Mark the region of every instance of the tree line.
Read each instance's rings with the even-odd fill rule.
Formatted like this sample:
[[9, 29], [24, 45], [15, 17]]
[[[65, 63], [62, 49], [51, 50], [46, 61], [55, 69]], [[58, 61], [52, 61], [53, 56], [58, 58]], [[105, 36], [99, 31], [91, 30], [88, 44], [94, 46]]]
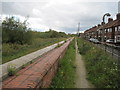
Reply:
[[66, 33], [62, 32], [58, 32], [54, 30], [49, 29], [51, 30], [45, 32], [41, 32], [33, 31], [29, 28], [28, 29], [28, 24], [27, 19], [22, 22], [18, 19], [16, 20], [13, 16], [11, 17], [6, 17], [4, 21], [3, 19], [2, 26], [2, 43], [15, 43], [23, 45], [24, 44], [31, 44], [31, 43], [34, 37], [35, 38], [57, 38], [64, 37], [68, 37], [68, 35]]

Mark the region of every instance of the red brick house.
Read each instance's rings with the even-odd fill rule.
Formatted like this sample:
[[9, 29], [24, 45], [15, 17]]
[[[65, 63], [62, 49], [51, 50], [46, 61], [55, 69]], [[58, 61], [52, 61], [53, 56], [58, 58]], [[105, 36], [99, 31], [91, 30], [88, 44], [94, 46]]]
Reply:
[[93, 38], [95, 38], [99, 40], [100, 41], [103, 39], [105, 41], [108, 39], [114, 39], [115, 44], [116, 43], [120, 43], [120, 14], [119, 12], [116, 16], [116, 20], [114, 20], [111, 18], [108, 19], [108, 23], [105, 24], [101, 23], [101, 26], [99, 23], [98, 26], [93, 27], [85, 31], [84, 34], [86, 39]]

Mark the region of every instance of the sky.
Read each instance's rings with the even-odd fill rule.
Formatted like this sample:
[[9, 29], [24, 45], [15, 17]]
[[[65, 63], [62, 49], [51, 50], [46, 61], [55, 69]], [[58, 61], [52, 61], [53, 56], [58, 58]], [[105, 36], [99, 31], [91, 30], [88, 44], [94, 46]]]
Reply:
[[[28, 16], [29, 16], [28, 23], [29, 21], [29, 25], [28, 26], [34, 30], [41, 31], [47, 31], [50, 29], [57, 30], [55, 31], [60, 31], [68, 33], [76, 33], [78, 26], [79, 21], [80, 23], [80, 32], [82, 32], [102, 22], [102, 18], [104, 14], [108, 12], [111, 14], [111, 18], [116, 19], [116, 15], [118, 12], [118, 1], [120, 0], [103, 0], [95, 2], [94, 0], [92, 1], [89, 0], [89, 2], [85, 0], [83, 1], [85, 2], [78, 0], [40, 0], [38, 1], [34, 0], [34, 2], [32, 1], [27, 0], [23, 2], [20, 2], [20, 0], [17, 1], [13, 0], [3, 0], [1, 6], [2, 4], [2, 18], [4, 18], [7, 16], [14, 16], [17, 18], [21, 18], [19, 19], [23, 22], [26, 18]], [[108, 17], [105, 18], [106, 22], [107, 22]]]

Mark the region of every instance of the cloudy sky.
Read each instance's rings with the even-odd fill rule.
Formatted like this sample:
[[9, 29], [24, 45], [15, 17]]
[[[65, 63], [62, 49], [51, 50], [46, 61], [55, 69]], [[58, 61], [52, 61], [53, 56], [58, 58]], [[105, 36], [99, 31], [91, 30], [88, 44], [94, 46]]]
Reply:
[[93, 1], [91, 2], [90, 0], [85, 2], [78, 0], [40, 0], [36, 2], [31, 1], [21, 2], [17, 1], [16, 3], [14, 0], [10, 2], [8, 0], [5, 2], [6, 1], [2, 1], [2, 15], [3, 19], [5, 16], [14, 16], [20, 18], [21, 21], [24, 21], [27, 16], [29, 16], [28, 23], [29, 21], [29, 27], [35, 30], [40, 31], [45, 31], [49, 30], [49, 28], [59, 31], [63, 31], [67, 33], [75, 33], [77, 30], [77, 25], [80, 21], [80, 31], [83, 31], [90, 28], [91, 27], [98, 24], [102, 21], [102, 16], [107, 12], [109, 12], [110, 13], [112, 18], [116, 19], [116, 15], [118, 12], [118, 1], [120, 0], [111, 0], [110, 2], [108, 1], [105, 2], [105, 0], [101, 2], [100, 1], [98, 2]]

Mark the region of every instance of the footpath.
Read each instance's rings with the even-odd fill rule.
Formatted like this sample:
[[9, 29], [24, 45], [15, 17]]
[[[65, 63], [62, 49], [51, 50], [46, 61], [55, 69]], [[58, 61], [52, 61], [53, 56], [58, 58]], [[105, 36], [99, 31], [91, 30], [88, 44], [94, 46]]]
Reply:
[[76, 67], [76, 83], [75, 88], [94, 88], [92, 84], [85, 78], [87, 78], [85, 65], [83, 59], [82, 61], [82, 56], [80, 55], [78, 49], [77, 42], [77, 40], [75, 44], [76, 50], [76, 63], [75, 61]]

